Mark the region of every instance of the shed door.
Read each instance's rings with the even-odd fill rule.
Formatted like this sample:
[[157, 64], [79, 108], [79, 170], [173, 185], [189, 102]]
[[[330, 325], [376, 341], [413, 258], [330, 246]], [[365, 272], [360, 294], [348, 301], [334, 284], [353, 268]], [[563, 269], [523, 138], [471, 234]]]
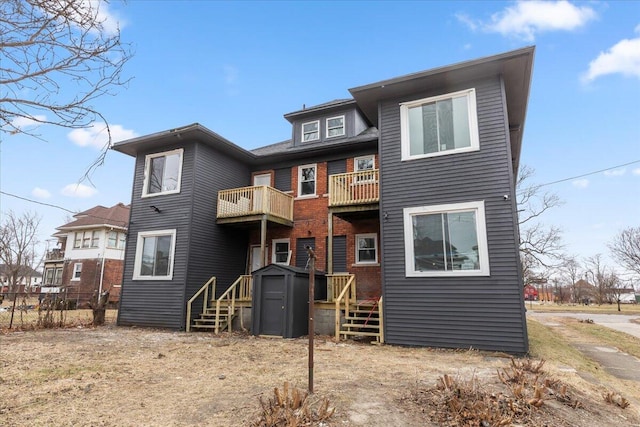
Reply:
[[261, 291], [262, 303], [260, 317], [260, 333], [267, 335], [284, 336], [284, 300], [285, 276], [262, 276]]

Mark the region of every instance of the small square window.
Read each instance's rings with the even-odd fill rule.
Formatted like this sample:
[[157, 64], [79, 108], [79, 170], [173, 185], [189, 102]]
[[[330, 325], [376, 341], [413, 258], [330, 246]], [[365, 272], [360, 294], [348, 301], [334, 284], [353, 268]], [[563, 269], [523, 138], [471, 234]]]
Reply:
[[378, 262], [377, 253], [377, 234], [364, 234], [356, 235], [356, 264], [372, 264]]
[[76, 280], [80, 280], [81, 276], [82, 268], [82, 263], [75, 263], [74, 266], [71, 280], [78, 281]]
[[298, 167], [298, 197], [308, 196], [312, 196], [316, 194], [316, 165], [314, 164], [312, 165], [304, 165]]
[[354, 172], [357, 172], [356, 179], [357, 182], [369, 182], [377, 180], [377, 174], [375, 170], [375, 155], [368, 155], [370, 156], [365, 156], [354, 158]]
[[272, 242], [272, 263], [277, 264], [281, 264], [288, 265], [289, 261], [290, 247], [290, 239], [274, 239]]
[[344, 127], [345, 116], [337, 116], [339, 117], [334, 117], [326, 119], [326, 126], [327, 138], [341, 136], [345, 135], [345, 125]]
[[172, 151], [154, 154], [146, 156], [145, 163], [145, 179], [143, 189], [143, 197], [156, 196], [156, 195], [177, 193], [180, 192], [180, 185], [182, 168], [183, 150], [180, 149]]
[[317, 140], [319, 139], [320, 132], [319, 131], [319, 121], [315, 121], [302, 124], [302, 141], [307, 142]]

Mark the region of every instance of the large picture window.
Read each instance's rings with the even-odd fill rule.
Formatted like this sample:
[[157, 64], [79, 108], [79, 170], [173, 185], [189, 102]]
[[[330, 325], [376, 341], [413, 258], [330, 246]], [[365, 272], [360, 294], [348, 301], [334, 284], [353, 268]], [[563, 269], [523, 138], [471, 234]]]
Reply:
[[404, 160], [449, 154], [459, 152], [474, 151], [479, 149], [475, 93], [474, 89], [462, 91], [400, 104], [401, 110], [401, 125], [402, 159]]
[[313, 165], [304, 165], [298, 167], [298, 197], [308, 196], [312, 196], [316, 195], [316, 171], [317, 167], [314, 163]]
[[138, 280], [172, 280], [176, 230], [162, 230], [157, 231], [142, 232], [138, 233], [133, 279]]
[[145, 178], [143, 192], [143, 197], [154, 196], [164, 194], [178, 193], [180, 189], [183, 153], [182, 149], [172, 151], [147, 155], [145, 161]]
[[404, 217], [406, 276], [482, 276], [489, 275], [488, 255], [484, 208], [484, 202], [470, 202], [466, 203], [406, 208], [404, 208]]

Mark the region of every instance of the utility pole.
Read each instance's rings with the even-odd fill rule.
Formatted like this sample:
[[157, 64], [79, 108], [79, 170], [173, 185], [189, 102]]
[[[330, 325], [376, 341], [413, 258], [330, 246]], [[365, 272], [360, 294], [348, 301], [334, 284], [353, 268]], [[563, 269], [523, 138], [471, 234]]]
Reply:
[[314, 359], [314, 303], [315, 273], [315, 264], [316, 256], [311, 246], [306, 246], [309, 258], [309, 303], [309, 313], [308, 334], [309, 338], [308, 365], [308, 389], [310, 394], [313, 394], [313, 381]]

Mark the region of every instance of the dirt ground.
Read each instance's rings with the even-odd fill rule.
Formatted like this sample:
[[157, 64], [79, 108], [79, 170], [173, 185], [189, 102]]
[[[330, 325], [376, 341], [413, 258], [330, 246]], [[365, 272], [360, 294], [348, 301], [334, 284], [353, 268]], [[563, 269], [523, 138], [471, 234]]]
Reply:
[[[176, 332], [107, 326], [103, 327], [16, 332], [0, 335], [0, 426], [245, 426], [256, 420], [260, 407], [258, 399], [272, 397], [274, 387], [282, 387], [285, 381], [306, 391], [308, 375], [308, 339], [288, 339], [260, 338], [239, 334], [215, 337], [210, 334]], [[421, 391], [432, 387], [446, 374], [463, 382], [474, 378], [496, 391], [503, 385], [497, 380], [496, 370], [510, 367], [509, 356], [473, 351], [455, 351], [373, 345], [351, 341], [336, 343], [327, 337], [316, 337], [313, 402], [326, 397], [337, 412], [324, 426], [419, 426], [442, 425], [432, 420], [436, 409], [414, 398]], [[579, 407], [573, 408], [548, 397], [537, 411], [534, 421], [525, 425], [550, 426], [640, 426], [639, 396], [626, 396], [632, 404], [626, 410], [604, 402], [602, 394], [611, 388], [585, 380], [573, 370], [547, 362], [545, 368], [550, 376], [569, 385], [569, 390]]]

